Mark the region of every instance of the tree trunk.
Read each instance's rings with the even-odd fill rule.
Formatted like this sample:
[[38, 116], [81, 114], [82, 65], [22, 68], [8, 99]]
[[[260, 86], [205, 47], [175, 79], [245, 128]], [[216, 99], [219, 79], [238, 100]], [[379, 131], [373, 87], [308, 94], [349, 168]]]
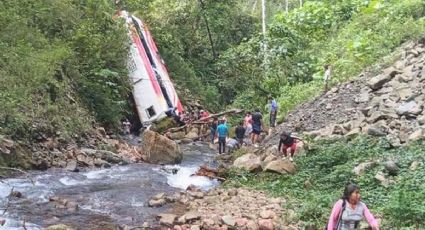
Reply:
[[202, 0], [199, 0], [199, 2], [201, 6], [202, 16], [205, 22], [208, 36], [210, 42], [213, 58], [214, 59], [218, 58], [217, 57], [217, 54], [214, 47], [214, 44], [211, 33], [209, 26], [208, 20], [205, 14], [204, 8], [204, 4]]

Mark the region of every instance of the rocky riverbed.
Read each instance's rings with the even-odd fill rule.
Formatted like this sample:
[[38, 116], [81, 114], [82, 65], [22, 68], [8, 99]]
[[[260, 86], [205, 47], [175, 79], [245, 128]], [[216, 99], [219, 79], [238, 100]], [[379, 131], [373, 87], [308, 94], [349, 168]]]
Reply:
[[2, 216], [5, 221], [3, 228], [8, 229], [20, 229], [24, 226], [28, 229], [43, 229], [51, 225], [64, 224], [73, 229], [115, 229], [146, 226], [156, 226], [155, 218], [157, 214], [168, 211], [179, 214], [178, 204], [172, 203], [151, 207], [149, 200], [157, 194], [162, 192], [168, 195], [178, 193], [192, 184], [202, 189], [208, 189], [218, 185], [218, 181], [198, 176], [192, 176], [200, 165], [212, 165], [213, 152], [205, 145], [194, 143], [190, 145], [181, 146], [183, 153], [183, 161], [180, 165], [167, 166], [155, 165], [144, 163], [136, 163], [125, 165], [114, 165], [97, 169], [93, 168], [80, 168], [79, 172], [72, 172], [65, 169], [53, 168], [43, 171], [29, 171], [27, 175], [6, 179], [0, 185], [0, 197], [1, 207], [7, 208]]

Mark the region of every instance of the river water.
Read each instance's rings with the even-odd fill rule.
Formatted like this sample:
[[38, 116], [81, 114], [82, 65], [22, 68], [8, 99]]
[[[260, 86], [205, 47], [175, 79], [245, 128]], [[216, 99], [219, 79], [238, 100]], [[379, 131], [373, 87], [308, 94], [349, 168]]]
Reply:
[[[78, 172], [70, 172], [60, 169], [50, 169], [46, 171], [31, 171], [28, 175], [4, 180], [0, 185], [0, 207], [7, 207], [6, 211], [0, 211], [0, 216], [6, 219], [6, 223], [0, 229], [23, 229], [23, 221], [28, 230], [42, 229], [53, 224], [66, 224], [78, 229], [113, 229], [121, 225], [134, 226], [139, 226], [146, 222], [152, 223], [156, 214], [168, 211], [172, 207], [172, 203], [159, 208], [151, 208], [146, 205], [152, 196], [162, 192], [169, 194], [177, 192], [192, 184], [206, 190], [218, 185], [217, 181], [197, 176], [190, 176], [197, 170], [199, 166], [205, 164], [214, 166], [213, 157], [214, 153], [207, 145], [195, 144], [181, 146], [184, 153], [183, 160], [180, 165], [168, 166], [153, 165], [144, 163], [131, 164], [123, 166], [115, 166], [105, 169], [94, 169]], [[52, 197], [58, 197], [78, 204], [78, 210], [69, 210], [63, 207], [54, 207], [59, 203], [48, 200]], [[12, 189], [22, 193], [23, 198], [7, 198]], [[172, 169], [178, 169], [177, 173], [173, 174]]]

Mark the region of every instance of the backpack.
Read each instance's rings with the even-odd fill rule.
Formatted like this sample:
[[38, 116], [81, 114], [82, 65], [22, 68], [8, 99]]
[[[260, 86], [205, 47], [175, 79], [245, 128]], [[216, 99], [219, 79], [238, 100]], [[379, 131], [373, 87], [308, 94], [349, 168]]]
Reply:
[[[334, 230], [337, 230], [341, 221], [342, 215], [345, 210], [346, 206], [346, 201], [344, 198], [343, 201], [341, 211], [339, 214], [338, 220], [336, 224], [336, 228], [332, 229]], [[328, 230], [327, 229], [329, 223], [329, 219], [324, 229], [324, 230]]]

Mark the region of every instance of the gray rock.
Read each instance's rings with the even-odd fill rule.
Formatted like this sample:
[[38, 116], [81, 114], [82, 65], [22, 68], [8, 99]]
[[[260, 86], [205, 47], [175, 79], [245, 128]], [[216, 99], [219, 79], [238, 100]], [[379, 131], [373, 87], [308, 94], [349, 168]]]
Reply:
[[176, 215], [170, 214], [159, 214], [157, 217], [159, 218], [160, 224], [170, 227], [172, 227], [173, 224], [177, 217]]
[[148, 206], [151, 207], [160, 207], [164, 205], [165, 203], [166, 205], [166, 200], [164, 199], [151, 199], [150, 201], [149, 199]]
[[384, 84], [388, 82], [394, 77], [396, 73], [399, 73], [399, 71], [398, 71], [393, 68], [391, 72], [390, 70], [387, 74], [378, 75], [370, 79], [367, 84], [372, 90], [376, 90], [381, 88]]
[[75, 229], [71, 227], [63, 224], [59, 224], [57, 225], [53, 225], [46, 228], [46, 230], [73, 230]]
[[246, 154], [238, 158], [234, 161], [233, 166], [236, 168], [247, 170], [247, 171], [252, 172], [261, 171], [261, 161], [260, 157], [253, 154]]
[[173, 141], [155, 132], [149, 130], [145, 130], [143, 134], [143, 143], [142, 147], [144, 152], [147, 156], [147, 161], [151, 163], [160, 164], [175, 164], [181, 162], [183, 156], [179, 146]]
[[417, 115], [421, 113], [422, 112], [422, 108], [414, 101], [411, 101], [404, 103], [399, 106], [396, 110], [397, 114], [401, 116], [404, 115]]
[[286, 174], [294, 174], [296, 171], [295, 165], [290, 161], [288, 160], [278, 160], [268, 163], [264, 170], [264, 171], [277, 172], [275, 173]]
[[373, 126], [370, 126], [366, 128], [367, 132], [368, 135], [375, 136], [384, 136], [387, 134], [381, 130], [380, 129]]
[[389, 175], [396, 176], [398, 174], [400, 169], [399, 168], [394, 161], [389, 160], [389, 161], [384, 162], [384, 166], [386, 170], [387, 170]]
[[74, 172], [78, 172], [79, 171], [77, 167], [78, 165], [77, 166], [77, 161], [75, 160], [71, 160], [67, 162], [65, 170], [66, 169], [68, 171]]
[[363, 175], [365, 171], [371, 168], [376, 165], [376, 162], [362, 162], [353, 169], [354, 175], [355, 173], [358, 177], [359, 176]]
[[201, 214], [198, 212], [189, 212], [184, 215], [185, 217], [186, 222], [193, 222], [191, 221], [199, 220], [201, 218]]
[[221, 218], [221, 219], [223, 223], [231, 227], [234, 227], [236, 223], [235, 219], [231, 216], [230, 215], [226, 215]]

